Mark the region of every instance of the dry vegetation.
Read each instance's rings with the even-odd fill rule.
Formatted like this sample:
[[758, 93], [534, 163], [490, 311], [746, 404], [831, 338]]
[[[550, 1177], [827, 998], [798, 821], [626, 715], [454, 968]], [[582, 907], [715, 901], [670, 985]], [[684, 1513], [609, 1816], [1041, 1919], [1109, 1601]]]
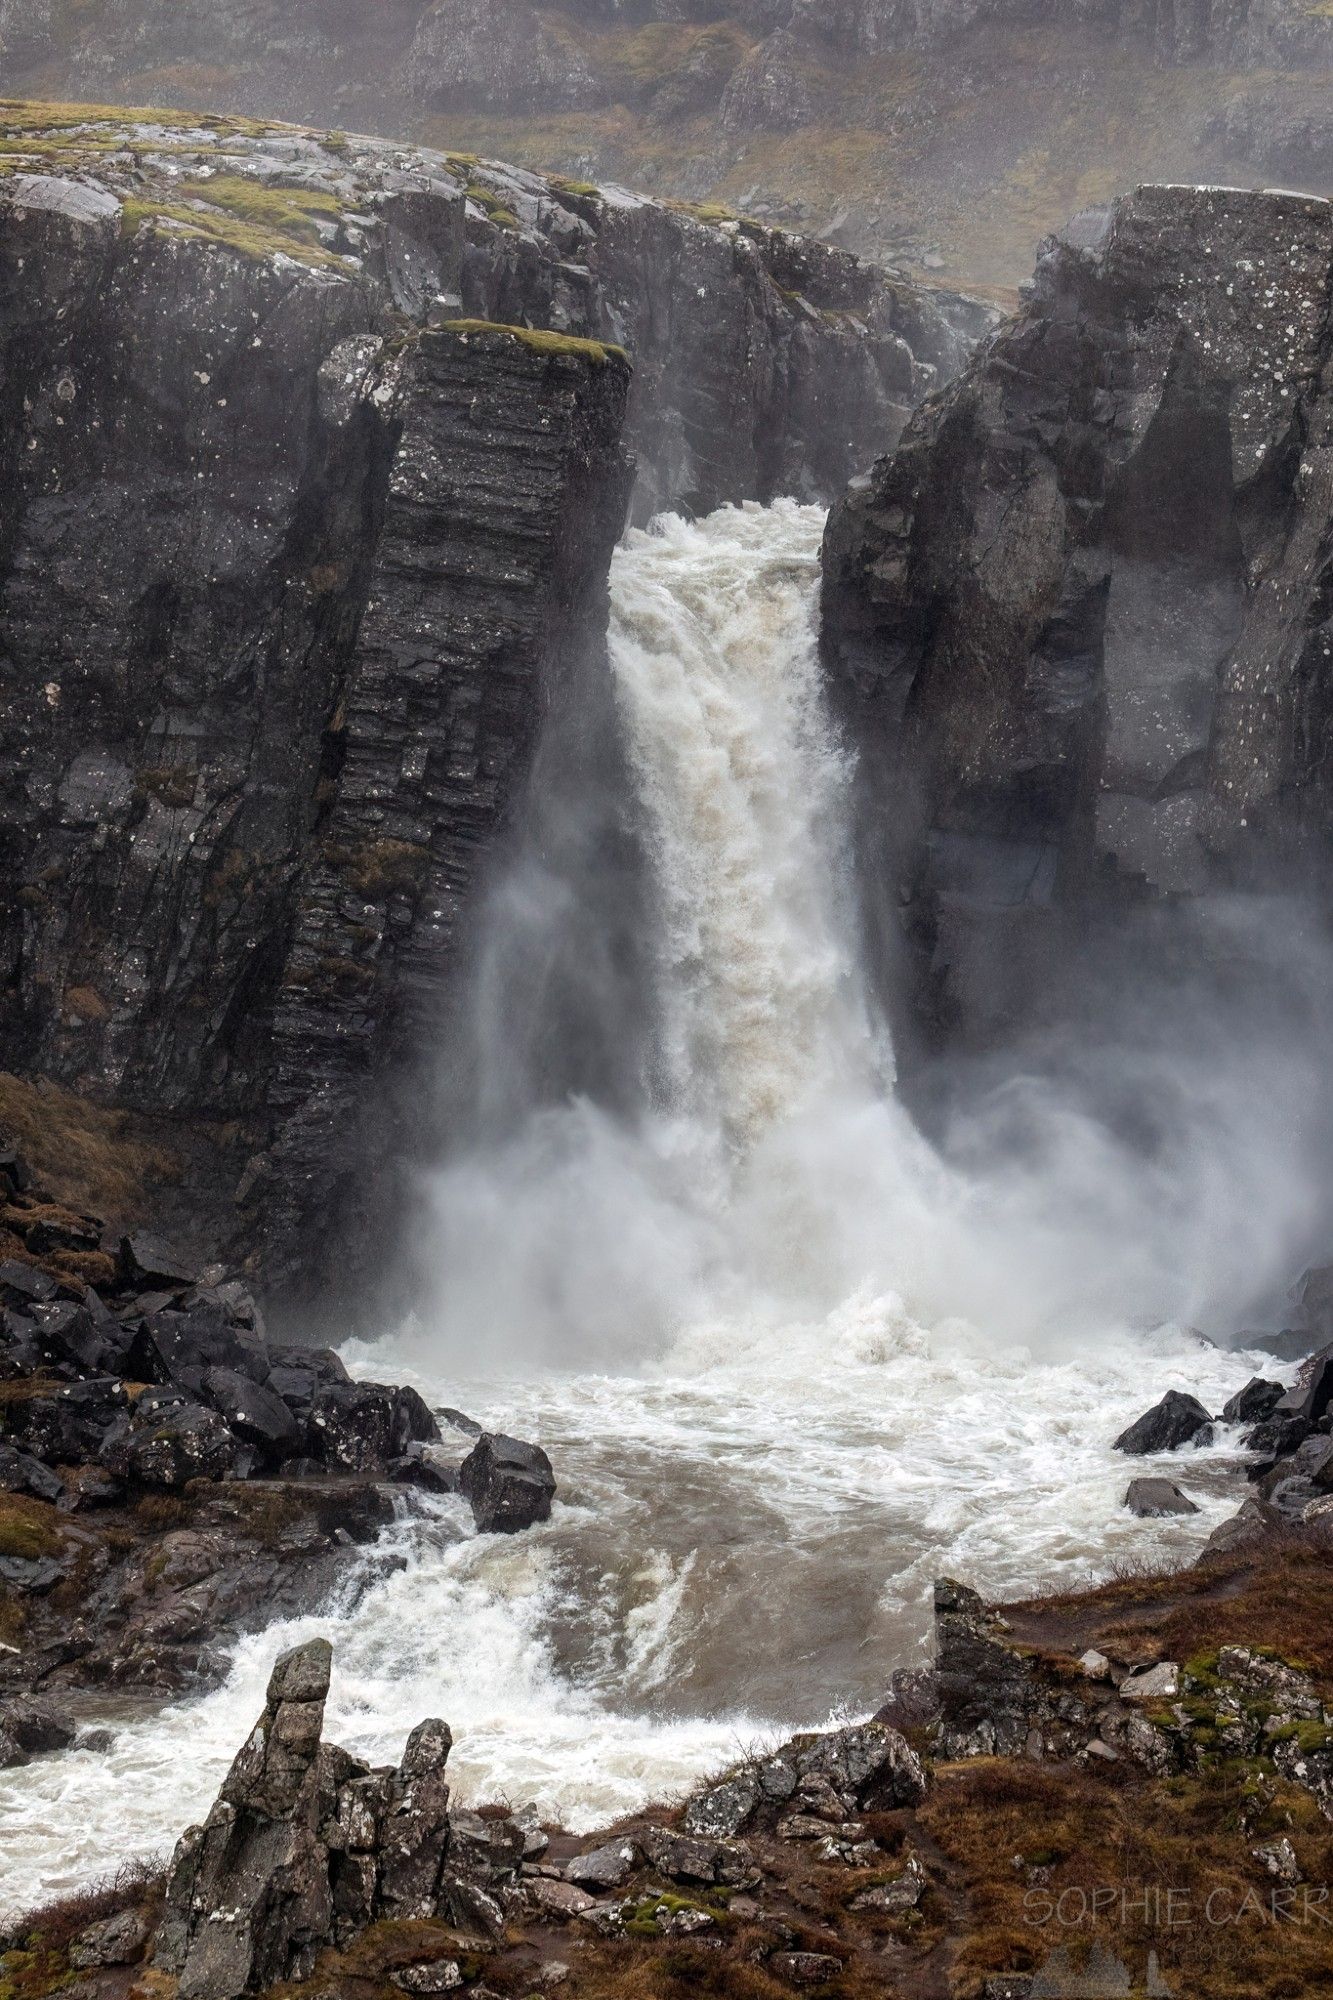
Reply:
[[[39, 1180], [57, 1190], [63, 1203], [91, 1210], [108, 1222], [136, 1221], [151, 1212], [155, 1189], [179, 1180], [183, 1168], [178, 1153], [155, 1136], [145, 1136], [145, 1124], [130, 1113], [97, 1104], [44, 1079], [31, 1080], [0, 1072], [0, 1133], [20, 1153]], [[3, 1254], [15, 1254], [11, 1244]]]

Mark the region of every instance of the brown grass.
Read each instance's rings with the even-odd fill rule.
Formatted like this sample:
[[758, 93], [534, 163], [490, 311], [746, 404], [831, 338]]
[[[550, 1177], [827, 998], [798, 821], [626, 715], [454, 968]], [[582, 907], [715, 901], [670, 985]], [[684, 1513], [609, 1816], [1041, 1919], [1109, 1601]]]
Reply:
[[65, 1545], [64, 1538], [59, 1529], [55, 1509], [49, 1504], [18, 1495], [0, 1492], [0, 1557], [33, 1561], [61, 1555]]
[[153, 1187], [180, 1180], [183, 1165], [177, 1155], [160, 1143], [136, 1136], [131, 1114], [94, 1103], [43, 1078], [24, 1079], [0, 1071], [0, 1130], [25, 1158], [36, 1175], [70, 1204], [94, 1211], [113, 1222], [136, 1220], [150, 1209]]

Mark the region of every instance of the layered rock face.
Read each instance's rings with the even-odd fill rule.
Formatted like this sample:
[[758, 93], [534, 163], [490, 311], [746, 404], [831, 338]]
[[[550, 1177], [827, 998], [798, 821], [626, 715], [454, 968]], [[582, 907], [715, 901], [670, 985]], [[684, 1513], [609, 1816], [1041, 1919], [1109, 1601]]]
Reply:
[[960, 344], [930, 305], [831, 251], [709, 225], [628, 196], [600, 196], [439, 156], [227, 125], [128, 126], [112, 118], [28, 131], [0, 190], [0, 704], [11, 754], [0, 793], [0, 834], [12, 889], [0, 927], [6, 1067], [215, 1132], [239, 1181], [239, 1232], [272, 1283], [296, 1282], [320, 1257], [306, 1223], [332, 1224], [343, 1187], [377, 1155], [366, 1121], [386, 1065], [433, 1033], [487, 849], [522, 791], [543, 715], [573, 667], [602, 645], [607, 567], [640, 465], [639, 508], [835, 490], [869, 441], [889, 442], [911, 403], [960, 357]]
[[1042, 258], [1032, 302], [981, 351], [967, 375], [912, 423], [899, 451], [859, 482], [832, 517], [825, 551], [825, 649], [834, 698], [849, 736], [861, 747], [865, 879], [876, 910], [901, 906], [934, 1017], [979, 1033], [1029, 1003], [1064, 937], [1081, 933], [1096, 910], [1262, 878], [1315, 886], [1327, 864], [1329, 827], [1330, 520], [1333, 206], [1293, 196], [1148, 187], [1078, 226]]

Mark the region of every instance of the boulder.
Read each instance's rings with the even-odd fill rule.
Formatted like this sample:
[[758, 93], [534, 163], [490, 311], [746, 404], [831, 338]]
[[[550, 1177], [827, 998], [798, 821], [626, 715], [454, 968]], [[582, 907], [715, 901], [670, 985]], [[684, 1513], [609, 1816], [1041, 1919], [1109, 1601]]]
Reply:
[[1125, 1496], [1124, 1504], [1129, 1511], [1140, 1518], [1160, 1518], [1175, 1515], [1194, 1515], [1201, 1510], [1175, 1483], [1163, 1478], [1139, 1478], [1131, 1481]]
[[43, 1697], [23, 1696], [0, 1701], [0, 1769], [11, 1768], [27, 1763], [34, 1756], [69, 1747], [76, 1738], [77, 1726], [72, 1718]]
[[584, 1889], [596, 1892], [621, 1888], [628, 1879], [638, 1861], [638, 1847], [634, 1838], [622, 1837], [575, 1856], [564, 1864], [564, 1878]]
[[1201, 1442], [1205, 1431], [1211, 1436], [1211, 1419], [1209, 1413], [1194, 1396], [1170, 1389], [1160, 1401], [1116, 1438], [1114, 1448], [1131, 1455], [1149, 1455]]
[[272, 1382], [260, 1383], [234, 1369], [216, 1368], [208, 1370], [203, 1379], [203, 1390], [208, 1402], [223, 1418], [234, 1435], [255, 1448], [263, 1462], [277, 1463], [300, 1447], [304, 1433], [283, 1398], [273, 1390]]
[[1180, 1690], [1180, 1669], [1176, 1663], [1167, 1661], [1132, 1672], [1121, 1683], [1119, 1693], [1122, 1700], [1145, 1701], [1168, 1701], [1176, 1698]]
[[1221, 1415], [1225, 1422], [1255, 1424], [1269, 1418], [1284, 1394], [1283, 1385], [1263, 1378], [1254, 1377], [1225, 1403]]
[[91, 1924], [76, 1935], [69, 1947], [69, 1961], [72, 1968], [81, 1971], [133, 1964], [142, 1957], [151, 1927], [143, 1911], [138, 1908], [130, 1908]]
[[314, 1640], [279, 1659], [270, 1680], [264, 1713], [234, 1761], [206, 1823], [187, 1832], [176, 1848], [154, 1955], [156, 1968], [179, 1979], [180, 2000], [232, 2000], [300, 1972], [331, 1933], [332, 1911], [328, 1856], [317, 1835], [322, 1813], [320, 1739], [332, 1654], [326, 1641]]
[[749, 1850], [740, 1843], [709, 1840], [662, 1828], [644, 1828], [638, 1838], [645, 1861], [660, 1875], [679, 1883], [703, 1886], [739, 1886], [754, 1878], [754, 1864]]
[[27, 1452], [51, 1464], [80, 1464], [98, 1459], [110, 1431], [124, 1421], [129, 1402], [122, 1381], [108, 1377], [72, 1382], [48, 1395], [36, 1395], [10, 1406], [9, 1415], [12, 1436]]
[[216, 1410], [185, 1400], [164, 1405], [147, 1395], [141, 1397], [130, 1416], [122, 1419], [106, 1437], [100, 1449], [100, 1462], [106, 1471], [127, 1483], [180, 1490], [193, 1478], [220, 1479], [237, 1467], [240, 1451], [237, 1440]]
[[23, 1494], [52, 1504], [60, 1503], [66, 1487], [61, 1478], [34, 1456], [0, 1439], [0, 1491]]
[[439, 1428], [420, 1396], [411, 1388], [397, 1388], [378, 1383], [321, 1383], [313, 1398], [306, 1433], [311, 1456], [330, 1468], [346, 1472], [377, 1473], [402, 1456], [410, 1442], [439, 1442]]
[[258, 1383], [266, 1381], [271, 1367], [265, 1345], [255, 1334], [230, 1322], [217, 1307], [202, 1303], [188, 1310], [172, 1306], [150, 1313], [143, 1320], [126, 1356], [125, 1371], [129, 1379], [185, 1387], [196, 1396], [203, 1394], [205, 1378], [212, 1369], [223, 1369], [244, 1375]]
[[118, 1269], [126, 1290], [138, 1291], [149, 1288], [165, 1290], [184, 1289], [193, 1284], [195, 1275], [184, 1261], [159, 1239], [145, 1231], [137, 1231], [121, 1237], [118, 1249]]
[[0, 1262], [0, 1304], [25, 1308], [36, 1302], [52, 1300], [57, 1296], [58, 1284], [54, 1277], [32, 1265], [15, 1260]]
[[556, 1483], [548, 1456], [538, 1447], [501, 1434], [484, 1433], [459, 1469], [459, 1489], [470, 1502], [478, 1529], [484, 1532], [513, 1533], [549, 1518]]
[[935, 1583], [936, 1683], [940, 1706], [934, 1746], [942, 1756], [1015, 1755], [1024, 1747], [1039, 1694], [1029, 1663], [1008, 1648], [977, 1592], [946, 1577]]
[[1308, 1358], [1301, 1367], [1297, 1383], [1283, 1395], [1273, 1408], [1273, 1421], [1290, 1419], [1316, 1426], [1328, 1413], [1333, 1400], [1333, 1345], [1329, 1345]]

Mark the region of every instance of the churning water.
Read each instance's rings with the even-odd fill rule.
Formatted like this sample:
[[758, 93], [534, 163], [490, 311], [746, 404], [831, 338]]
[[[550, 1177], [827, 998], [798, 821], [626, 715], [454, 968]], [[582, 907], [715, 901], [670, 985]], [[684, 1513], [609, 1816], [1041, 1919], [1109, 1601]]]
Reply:
[[[1166, 1387], [1189, 1388], [1216, 1407], [1261, 1361], [1209, 1347], [1187, 1323], [1293, 1269], [1310, 1224], [1302, 1115], [1315, 1093], [1293, 1054], [1254, 1036], [1223, 1050], [1196, 1019], [1189, 1049], [1136, 1051], [1145, 1089], [1166, 1078], [1190, 1113], [1150, 1156], [1036, 1085], [1014, 1084], [937, 1154], [894, 1099], [889, 1043], [860, 975], [846, 866], [848, 770], [821, 703], [815, 629], [821, 513], [789, 502], [634, 533], [615, 559], [612, 634], [613, 689], [645, 858], [651, 1032], [634, 1103], [611, 1110], [589, 1097], [539, 1103], [443, 1167], [430, 1188], [431, 1297], [416, 1322], [348, 1359], [548, 1447], [561, 1490], [551, 1523], [514, 1539], [476, 1536], [461, 1502], [417, 1500], [324, 1613], [242, 1641], [219, 1692], [119, 1728], [110, 1752], [75, 1751], [10, 1775], [0, 1803], [0, 1905], [20, 1906], [137, 1851], [164, 1848], [207, 1804], [257, 1708], [273, 1655], [316, 1630], [336, 1646], [329, 1730], [351, 1747], [391, 1759], [423, 1715], [446, 1716], [458, 1741], [451, 1767], [464, 1793], [527, 1801], [581, 1829], [680, 1787], [772, 1732], [874, 1707], [893, 1666], [919, 1656], [931, 1577], [952, 1570], [991, 1592], [1030, 1591], [1195, 1546], [1235, 1501], [1224, 1442], [1182, 1469], [1204, 1510], [1189, 1522], [1136, 1523], [1119, 1508], [1127, 1471], [1109, 1440]], [[499, 897], [495, 923], [523, 924], [547, 897]]]

